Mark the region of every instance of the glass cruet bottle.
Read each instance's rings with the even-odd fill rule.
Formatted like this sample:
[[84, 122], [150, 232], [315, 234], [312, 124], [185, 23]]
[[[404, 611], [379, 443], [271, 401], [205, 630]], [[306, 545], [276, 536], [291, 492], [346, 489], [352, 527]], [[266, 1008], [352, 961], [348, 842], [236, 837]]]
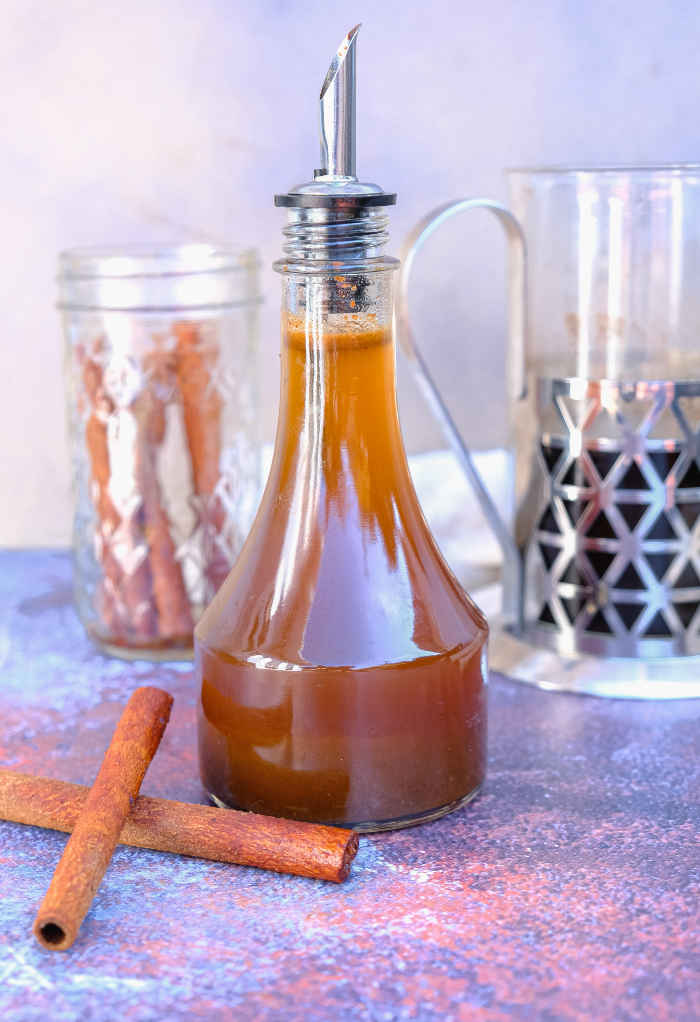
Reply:
[[278, 430], [270, 476], [254, 525], [230, 575], [195, 628], [201, 777], [206, 791], [217, 804], [270, 815], [376, 831], [407, 826], [442, 815], [472, 799], [484, 780], [486, 735], [486, 621], [445, 565], [426, 524], [409, 475], [396, 406], [392, 279], [399, 262], [383, 254], [389, 217], [384, 209], [396, 199], [355, 176], [354, 67], [357, 26], [343, 42], [329, 70], [320, 98], [321, 169], [312, 182], [275, 198], [288, 212], [286, 258], [274, 265], [282, 277], [282, 385]]

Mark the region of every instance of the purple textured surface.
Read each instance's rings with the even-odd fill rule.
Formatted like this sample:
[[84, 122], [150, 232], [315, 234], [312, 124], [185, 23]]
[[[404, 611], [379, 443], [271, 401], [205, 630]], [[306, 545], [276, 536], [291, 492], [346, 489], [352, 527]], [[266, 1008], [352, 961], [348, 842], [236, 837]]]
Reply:
[[[136, 849], [119, 848], [72, 950], [60, 954], [44, 952], [31, 937], [31, 924], [67, 837], [0, 821], [0, 1016], [5, 1022], [134, 1019], [320, 1022], [411, 1019], [453, 1022], [689, 1020], [700, 1018], [700, 731], [700, 701], [648, 703], [606, 701], [542, 692], [493, 677], [490, 688], [490, 773], [482, 796], [458, 813], [412, 830], [363, 838], [350, 880], [341, 886]], [[126, 664], [94, 653], [74, 616], [69, 557], [44, 553], [0, 553], [0, 762], [4, 766], [90, 784], [123, 706], [136, 684], [157, 683], [176, 696], [171, 723], [142, 787], [146, 794], [203, 802], [195, 758], [195, 693], [190, 665]]]

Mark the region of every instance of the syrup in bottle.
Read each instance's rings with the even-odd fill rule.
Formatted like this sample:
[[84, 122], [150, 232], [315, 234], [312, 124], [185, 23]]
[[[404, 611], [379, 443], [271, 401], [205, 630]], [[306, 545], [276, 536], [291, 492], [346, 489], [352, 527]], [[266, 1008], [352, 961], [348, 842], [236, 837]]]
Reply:
[[409, 474], [396, 405], [392, 278], [398, 262], [383, 254], [391, 195], [356, 178], [354, 143], [354, 29], [344, 41], [328, 73], [319, 102], [323, 166], [313, 181], [275, 199], [288, 209], [286, 257], [274, 266], [282, 275], [282, 395], [275, 451], [269, 479], [253, 528], [230, 575], [195, 628], [201, 776], [206, 790], [217, 804], [274, 816], [354, 827], [361, 831], [392, 829], [435, 818], [469, 801], [478, 791], [485, 776], [487, 623], [448, 569], [426, 525]]

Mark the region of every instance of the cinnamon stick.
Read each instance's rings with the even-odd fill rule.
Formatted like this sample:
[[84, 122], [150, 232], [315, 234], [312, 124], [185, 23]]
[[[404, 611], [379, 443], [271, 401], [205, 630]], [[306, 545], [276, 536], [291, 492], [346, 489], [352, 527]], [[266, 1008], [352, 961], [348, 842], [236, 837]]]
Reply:
[[218, 540], [226, 523], [226, 510], [216, 490], [221, 474], [220, 460], [221, 448], [221, 418], [223, 400], [213, 380], [211, 371], [217, 360], [218, 350], [212, 343], [204, 344], [197, 322], [176, 322], [173, 327], [177, 340], [177, 379], [183, 406], [183, 416], [191, 458], [194, 493], [199, 497], [201, 522], [208, 534], [206, 574], [212, 589], [207, 594], [207, 602], [214, 596], [230, 572], [231, 565]]
[[207, 349], [203, 343], [196, 322], [176, 322], [173, 327], [177, 340], [178, 361], [177, 366], [177, 379], [183, 402], [184, 419], [192, 461], [193, 480], [195, 492], [209, 496], [213, 493], [220, 476], [220, 421], [223, 401], [211, 378], [208, 362], [215, 363], [217, 351], [212, 348]]
[[[340, 883], [347, 878], [358, 847], [358, 835], [354, 831], [139, 795], [118, 838], [120, 844], [259, 868]], [[74, 830], [90, 790], [86, 786], [0, 769], [0, 819], [66, 832]]]
[[94, 497], [97, 515], [96, 532], [99, 537], [99, 552], [104, 574], [96, 593], [96, 608], [104, 624], [112, 634], [108, 638], [125, 639], [131, 635], [139, 637], [150, 637], [157, 634], [157, 623], [155, 617], [149, 564], [145, 559], [128, 573], [115, 556], [112, 546], [114, 535], [123, 522], [109, 494], [111, 469], [107, 430], [107, 419], [115, 410], [113, 401], [105, 392], [102, 367], [91, 358], [85, 362], [84, 376], [85, 390], [92, 404], [91, 413], [85, 428], [85, 441], [91, 464], [92, 477], [96, 490]]
[[155, 753], [167, 723], [173, 699], [169, 694], [157, 688], [144, 687], [134, 690], [120, 719], [94, 784], [87, 794], [83, 806], [34, 923], [34, 934], [41, 944], [49, 950], [64, 950], [72, 945], [104, 874], [149, 764]]
[[147, 388], [140, 393], [131, 406], [137, 423], [137, 447], [135, 453], [135, 472], [142, 500], [143, 530], [149, 549], [149, 561], [152, 573], [154, 597], [158, 615], [158, 631], [162, 637], [192, 642], [193, 622], [191, 608], [170, 530], [170, 521], [163, 506], [157, 473], [156, 450], [163, 442], [165, 430], [165, 402], [154, 393], [154, 389]]

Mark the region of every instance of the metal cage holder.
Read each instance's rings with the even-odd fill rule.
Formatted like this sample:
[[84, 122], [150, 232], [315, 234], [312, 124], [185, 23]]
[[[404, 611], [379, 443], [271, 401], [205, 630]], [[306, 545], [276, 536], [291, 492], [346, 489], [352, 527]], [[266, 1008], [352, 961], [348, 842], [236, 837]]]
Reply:
[[537, 399], [539, 416], [538, 463], [541, 474], [541, 505], [525, 558], [525, 637], [564, 654], [578, 653], [643, 659], [700, 654], [700, 524], [700, 468], [696, 459], [699, 452], [700, 382], [647, 382], [629, 383], [539, 379]]

